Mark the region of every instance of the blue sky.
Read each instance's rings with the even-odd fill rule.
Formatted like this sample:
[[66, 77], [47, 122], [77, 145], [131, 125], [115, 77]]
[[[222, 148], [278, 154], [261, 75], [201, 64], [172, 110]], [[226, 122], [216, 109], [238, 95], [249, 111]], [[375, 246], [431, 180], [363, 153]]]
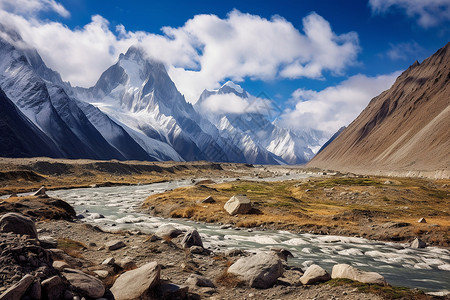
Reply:
[[[215, 88], [230, 78], [254, 95], [263, 92], [277, 103], [280, 108], [279, 123], [292, 129], [315, 128], [330, 132], [350, 122], [367, 104], [369, 100], [391, 85], [398, 74], [416, 60], [422, 61], [450, 41], [450, 0], [395, 0], [239, 1], [179, 1], [95, 0], [0, 0], [0, 19], [16, 27], [27, 43], [38, 49], [48, 65], [59, 72], [74, 85], [91, 86], [102, 72], [117, 59], [118, 54], [137, 41], [148, 51], [149, 56], [163, 60], [177, 86], [190, 102], [195, 102], [201, 90]], [[222, 39], [230, 39], [225, 44]]]

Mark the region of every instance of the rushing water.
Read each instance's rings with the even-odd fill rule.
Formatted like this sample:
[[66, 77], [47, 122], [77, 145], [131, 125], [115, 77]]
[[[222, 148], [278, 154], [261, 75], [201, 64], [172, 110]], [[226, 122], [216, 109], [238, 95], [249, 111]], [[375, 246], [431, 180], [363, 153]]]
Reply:
[[[129, 186], [94, 188], [87, 188], [52, 191], [47, 192], [50, 196], [60, 198], [73, 205], [77, 213], [85, 215], [85, 222], [95, 224], [104, 229], [126, 229], [137, 230], [147, 233], [154, 232], [161, 224], [172, 224], [181, 229], [195, 227], [200, 233], [204, 242], [204, 246], [212, 250], [222, 250], [236, 248], [254, 252], [265, 250], [275, 247], [283, 247], [290, 250], [296, 258], [288, 260], [290, 264], [306, 267], [315, 262], [329, 271], [335, 263], [347, 263], [364, 270], [377, 272], [383, 275], [391, 285], [404, 286], [432, 291], [441, 291], [450, 290], [450, 250], [432, 247], [421, 249], [411, 249], [405, 244], [401, 244], [373, 241], [361, 238], [304, 234], [297, 234], [285, 231], [253, 231], [229, 229], [222, 229], [218, 226], [177, 219], [167, 219], [152, 217], [137, 210], [145, 198], [151, 194], [160, 193], [177, 187], [186, 186], [192, 183], [188, 180], [183, 180], [138, 186]], [[105, 218], [97, 218], [99, 213]]]

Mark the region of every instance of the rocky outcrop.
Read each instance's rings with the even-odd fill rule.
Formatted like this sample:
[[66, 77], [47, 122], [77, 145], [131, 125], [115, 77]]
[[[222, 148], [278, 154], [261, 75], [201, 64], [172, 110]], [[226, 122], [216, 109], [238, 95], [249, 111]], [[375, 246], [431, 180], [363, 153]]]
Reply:
[[282, 263], [278, 256], [274, 253], [266, 253], [262, 252], [249, 257], [240, 258], [235, 263], [231, 265], [227, 271], [228, 273], [237, 276], [241, 280], [247, 283], [250, 287], [261, 288], [268, 288], [274, 285], [279, 277], [282, 276], [284, 271]]
[[317, 265], [313, 264], [308, 267], [303, 275], [300, 279], [300, 280], [303, 285], [307, 285], [312, 284], [318, 282], [325, 282], [331, 279], [330, 275], [326, 270], [321, 267]]
[[129, 300], [136, 299], [145, 298], [149, 293], [153, 289], [158, 285], [160, 278], [160, 273], [161, 267], [155, 262], [151, 262], [137, 269], [125, 272], [120, 276], [117, 279], [111, 289], [111, 291], [114, 296], [115, 300]]
[[385, 285], [386, 282], [383, 276], [378, 273], [374, 272], [366, 272], [353, 267], [347, 264], [338, 264], [333, 266], [331, 277], [334, 279], [337, 278], [345, 278], [364, 283], [372, 284]]
[[243, 214], [249, 213], [252, 208], [250, 200], [244, 195], [236, 195], [234, 196], [233, 196], [225, 203], [224, 208], [230, 215]]
[[37, 233], [35, 225], [33, 221], [29, 218], [17, 213], [7, 213], [0, 217], [0, 232], [9, 232], [22, 235], [27, 235], [33, 238], [37, 238]]

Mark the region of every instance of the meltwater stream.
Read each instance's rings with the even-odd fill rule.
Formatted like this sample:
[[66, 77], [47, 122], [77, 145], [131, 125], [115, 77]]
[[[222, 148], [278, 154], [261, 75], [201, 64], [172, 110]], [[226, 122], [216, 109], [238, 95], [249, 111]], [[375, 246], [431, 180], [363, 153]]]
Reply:
[[[222, 250], [235, 248], [255, 252], [269, 249], [273, 247], [283, 247], [289, 249], [296, 258], [289, 260], [289, 264], [305, 267], [313, 263], [317, 263], [329, 271], [335, 263], [347, 263], [367, 271], [374, 271], [383, 275], [389, 284], [403, 286], [431, 291], [450, 291], [450, 250], [432, 247], [421, 249], [410, 249], [406, 244], [390, 243], [369, 240], [361, 238], [304, 234], [299, 234], [283, 231], [257, 231], [249, 232], [245, 230], [223, 229], [216, 225], [198, 223], [186, 220], [152, 217], [136, 210], [150, 194], [160, 193], [178, 187], [192, 185], [190, 180], [176, 181], [137, 186], [124, 186], [47, 191], [50, 196], [61, 198], [73, 206], [78, 214], [83, 213], [86, 217], [84, 221], [98, 226], [104, 229], [133, 229], [148, 233], [154, 232], [161, 224], [172, 224], [181, 229], [195, 227], [201, 235], [204, 242], [204, 246], [212, 250]], [[105, 218], [95, 218], [95, 214], [101, 214]]]

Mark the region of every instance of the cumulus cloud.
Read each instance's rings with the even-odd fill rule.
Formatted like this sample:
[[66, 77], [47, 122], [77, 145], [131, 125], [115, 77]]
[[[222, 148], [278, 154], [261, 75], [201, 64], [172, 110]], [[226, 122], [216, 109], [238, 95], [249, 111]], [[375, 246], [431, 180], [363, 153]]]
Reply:
[[[359, 46], [357, 34], [353, 32], [341, 34], [334, 33], [329, 23], [315, 12], [303, 18], [303, 33], [284, 18], [277, 16], [267, 19], [233, 10], [223, 20], [215, 15], [196, 15], [181, 27], [162, 27], [163, 34], [127, 31], [122, 24], [111, 31], [108, 20], [100, 16], [93, 16], [91, 22], [83, 27], [72, 30], [62, 23], [40, 20], [36, 17], [24, 16], [12, 11], [1, 10], [0, 21], [13, 24], [26, 41], [36, 48], [50, 67], [61, 73], [63, 78], [73, 84], [87, 87], [93, 85], [103, 71], [117, 60], [118, 54], [126, 51], [129, 46], [139, 43], [153, 58], [163, 61], [178, 88], [190, 102], [195, 102], [205, 87], [211, 89], [219, 87], [219, 83], [226, 79], [241, 81], [247, 78], [264, 80], [279, 78], [321, 78], [324, 72], [342, 74], [347, 66], [356, 63]], [[46, 3], [55, 10], [60, 6], [53, 0], [19, 0], [31, 3]]]
[[369, 0], [369, 6], [374, 14], [382, 14], [394, 10], [403, 11], [408, 17], [417, 19], [419, 25], [425, 28], [436, 26], [444, 22], [450, 21], [450, 0]]
[[201, 103], [199, 109], [203, 112], [209, 114], [213, 114], [218, 115], [232, 113], [232, 114], [253, 113], [265, 114], [266, 115], [271, 113], [273, 109], [271, 101], [269, 100], [251, 96], [245, 99], [231, 93], [211, 95]]
[[321, 130], [331, 135], [341, 127], [347, 125], [356, 118], [359, 114], [367, 105], [371, 99], [390, 87], [398, 76], [400, 72], [396, 72], [388, 75], [382, 75], [374, 77], [369, 77], [360, 74], [353, 76], [337, 85], [318, 91], [299, 89], [293, 92], [291, 102], [296, 103], [294, 108], [285, 110], [277, 121], [278, 125], [295, 130], [312, 128]]
[[53, 11], [60, 15], [64, 17], [69, 17], [70, 13], [64, 8], [64, 6], [58, 3], [54, 0], [0, 0], [0, 9], [11, 12], [17, 14], [25, 15], [30, 16], [34, 16], [38, 13], [42, 11]]

